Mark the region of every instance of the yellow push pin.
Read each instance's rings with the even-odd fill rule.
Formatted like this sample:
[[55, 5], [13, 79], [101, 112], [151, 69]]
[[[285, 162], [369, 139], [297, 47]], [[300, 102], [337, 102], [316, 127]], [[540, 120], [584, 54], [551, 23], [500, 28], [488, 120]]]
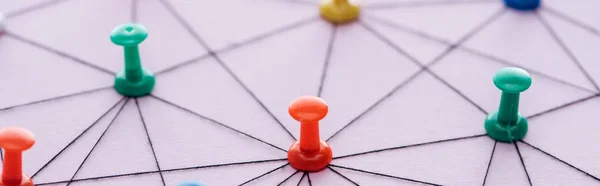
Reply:
[[360, 9], [358, 5], [347, 0], [325, 0], [321, 3], [320, 8], [321, 16], [325, 19], [333, 23], [337, 24], [341, 24], [353, 21], [357, 18], [360, 13]]

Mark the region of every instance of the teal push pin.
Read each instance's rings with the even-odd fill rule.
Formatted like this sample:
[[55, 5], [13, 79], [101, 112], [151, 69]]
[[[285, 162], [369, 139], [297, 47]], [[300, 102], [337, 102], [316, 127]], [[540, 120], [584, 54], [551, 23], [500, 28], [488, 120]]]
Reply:
[[494, 139], [501, 142], [511, 142], [520, 140], [524, 138], [528, 130], [528, 123], [525, 117], [518, 112], [520, 93], [525, 91], [531, 86], [532, 80], [529, 74], [523, 69], [511, 67], [506, 67], [498, 71], [494, 76], [493, 81], [496, 87], [503, 91], [502, 92], [499, 108], [496, 112], [490, 113], [485, 120], [485, 128], [489, 136]]
[[142, 67], [139, 54], [138, 45], [146, 39], [148, 34], [147, 30], [143, 25], [130, 23], [131, 24], [122, 24], [113, 29], [110, 36], [112, 42], [117, 45], [124, 47], [125, 66], [124, 70], [116, 74], [114, 86], [117, 92], [125, 96], [132, 97], [140, 97], [149, 94], [153, 89], [155, 82], [155, 78], [152, 72]]

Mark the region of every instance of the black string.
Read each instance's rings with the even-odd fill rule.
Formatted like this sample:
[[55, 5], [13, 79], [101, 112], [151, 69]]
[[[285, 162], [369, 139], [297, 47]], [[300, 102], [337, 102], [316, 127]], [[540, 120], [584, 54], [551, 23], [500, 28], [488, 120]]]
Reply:
[[253, 164], [270, 162], [279, 161], [283, 161], [288, 159], [286, 158], [282, 158], [280, 159], [276, 159], [262, 160], [252, 161], [233, 163], [220, 164], [212, 165], [200, 166], [190, 167], [180, 168], [164, 170], [161, 172], [165, 172], [180, 171], [194, 169], [200, 169], [207, 168], [224, 166], [239, 165]]
[[184, 111], [197, 116], [203, 119], [210, 121], [210, 122], [221, 126], [236, 132], [253, 139], [265, 144], [282, 151], [287, 152], [287, 150], [281, 148], [265, 141], [253, 136], [241, 131], [229, 126], [215, 120], [202, 115], [197, 113], [193, 111], [173, 103], [154, 95], [149, 95], [150, 97], [155, 98], [155, 99], [167, 104]]
[[0, 108], [0, 112], [3, 111], [14, 109], [18, 108], [32, 105], [46, 102], [58, 100], [68, 98], [77, 96], [81, 95], [94, 93], [112, 88], [112, 86], [106, 86], [108, 87], [103, 87], [74, 93], [45, 99], [31, 102], [18, 105], [11, 106], [4, 108]]
[[517, 144], [518, 143], [513, 143], [513, 144], [516, 149], [521, 163], [527, 177], [528, 181], [530, 185], [533, 185], [525, 164], [521, 153]]
[[117, 112], [111, 121], [108, 126], [103, 132], [96, 142], [92, 148], [81, 163], [76, 171], [70, 179], [70, 180], [67, 184], [67, 186], [71, 184], [73, 179], [74, 179], [83, 166], [94, 150], [103, 138], [107, 132], [111, 127], [114, 122], [119, 116], [123, 109], [127, 104], [130, 99], [128, 98], [127, 98]]
[[281, 128], [295, 141], [298, 140], [292, 134], [283, 124], [265, 105], [262, 101], [260, 101], [254, 92], [251, 91], [249, 87], [248, 87], [242, 82], [240, 78], [235, 75], [234, 73], [218, 56], [214, 55], [213, 57], [223, 69], [225, 69], [230, 76], [234, 78], [234, 79], [256, 102], [260, 105], [262, 109], [266, 111], [271, 118], [278, 123]]
[[453, 51], [457, 47], [454, 47], [462, 43], [471, 37], [493, 21], [502, 15], [505, 11], [501, 10], [476, 27], [471, 31], [454, 44], [449, 46], [446, 50], [434, 58], [432, 62], [426, 63], [429, 65], [424, 65], [418, 60], [388, 38], [384, 36], [373, 28], [367, 23], [361, 22], [361, 25], [368, 30], [378, 38], [391, 47], [395, 49], [399, 53], [405, 56], [415, 64], [421, 67], [426, 71], [463, 98], [485, 114], [488, 114], [482, 107], [469, 98], [456, 88], [446, 81], [440, 77], [428, 68], [433, 65], [442, 59]]
[[161, 70], [156, 72], [155, 75], [156, 76], [162, 75], [162, 74], [170, 72], [182, 67], [189, 65], [193, 63], [204, 61], [207, 61], [203, 59], [206, 59], [212, 57], [211, 55], [207, 53], [200, 56], [195, 57], [191, 59], [186, 60], [182, 62], [180, 62], [174, 65]]
[[562, 19], [573, 24], [574, 25], [579, 27], [590, 32], [595, 35], [600, 36], [600, 31], [592, 26], [585, 24], [580, 21], [574, 19], [561, 12], [556, 10], [552, 8], [547, 5], [544, 6], [540, 8], [540, 10], [545, 12], [549, 13], [549, 14]]
[[359, 186], [359, 184], [350, 179], [336, 170], [332, 168], [329, 166], [327, 166], [327, 168], [343, 178], [348, 181], [357, 186]]
[[[462, 51], [463, 51], [488, 60], [493, 62], [509, 66], [513, 66], [521, 68], [527, 71], [531, 74], [537, 75], [541, 77], [561, 84], [567, 86], [591, 93], [594, 93], [594, 91], [582, 87], [553, 77], [537, 71], [532, 69], [521, 66], [516, 63], [508, 61], [509, 60], [499, 58], [499, 57], [484, 53], [461, 45], [462, 46], [452, 44], [452, 42], [446, 40], [429, 34], [425, 32], [403, 25], [393, 22], [371, 15], [369, 15], [368, 19], [377, 22], [383, 25], [400, 30], [407, 33], [432, 41], [442, 44], [449, 45], [452, 47], [446, 50], [454, 50], [451, 48], [455, 48]], [[433, 63], [437, 63], [435, 61], [441, 60], [436, 58]], [[444, 51], [449, 52], [451, 51]]]
[[440, 184], [436, 184], [418, 180], [406, 178], [395, 176], [379, 173], [369, 171], [358, 169], [347, 167], [331, 164], [330, 165], [330, 166], [349, 170], [359, 172], [375, 175], [385, 177], [408, 181], [418, 183], [432, 185], [438, 186]]
[[323, 89], [327, 75], [330, 62], [332, 54], [333, 54], [333, 48], [335, 44], [335, 41], [337, 33], [338, 26], [334, 25], [331, 31], [324, 62], [318, 89], [317, 94], [318, 97], [321, 97]]
[[346, 155], [335, 157], [332, 159], [339, 159], [351, 157], [365, 155], [367, 154], [378, 153], [392, 150], [403, 149], [413, 147], [428, 145], [447, 142], [463, 140], [481, 137], [487, 136], [487, 134], [481, 134], [479, 135], [469, 136], [442, 140], [416, 144], [407, 145], [395, 147], [381, 149], [375, 150]]
[[54, 6], [61, 3], [68, 1], [66, 0], [50, 0], [52, 1], [47, 1], [37, 4], [33, 6], [28, 7], [24, 9], [19, 10], [14, 12], [7, 13], [5, 16], [7, 17], [5, 18], [13, 18], [21, 15], [41, 9], [49, 7]]
[[461, 97], [472, 105], [484, 114], [487, 115], [488, 113], [485, 109], [467, 96], [463, 93], [457, 88], [453, 86], [448, 82], [442, 78], [432, 71], [428, 69], [429, 70], [425, 70], [436, 79], [440, 81], [443, 84]]
[[[439, 44], [449, 46], [444, 51], [437, 56], [430, 62], [426, 63], [429, 65], [424, 65], [417, 63], [419, 62], [416, 58], [409, 54], [399, 46], [395, 44], [392, 40], [386, 37], [382, 34], [378, 32], [374, 29], [367, 23], [363, 21], [361, 23], [364, 27], [368, 29], [372, 33], [391, 47], [396, 49], [399, 53], [403, 54], [414, 62], [418, 65], [422, 67], [428, 67], [444, 58], [447, 55], [456, 49], [457, 45], [451, 42], [441, 38], [434, 36], [422, 31], [418, 30], [402, 25], [397, 24], [384, 19], [379, 18], [375, 16], [370, 15], [368, 19], [381, 24], [388, 27], [392, 28], [397, 29], [406, 33], [431, 41], [435, 42]], [[482, 27], [479, 26], [475, 28]]]
[[[440, 37], [433, 35], [430, 34], [426, 32], [403, 25], [378, 17], [374, 15], [368, 14], [370, 15], [366, 15], [361, 19], [364, 20], [370, 20], [391, 28], [393, 28], [401, 31], [424, 39], [444, 45], [450, 46], [454, 44], [452, 42]], [[365, 23], [364, 21], [361, 22]]]
[[205, 48], [209, 53], [228, 74], [248, 93], [269, 115], [273, 120], [277, 122], [282, 129], [286, 131], [289, 136], [294, 140], [297, 140], [292, 134], [274, 114], [265, 106], [263, 102], [259, 100], [255, 93], [250, 90], [233, 72], [220, 58], [208, 45], [199, 35], [199, 34], [195, 32], [189, 24], [178, 12], [175, 8], [173, 8], [171, 4], [165, 0], [161, 0], [162, 3], [169, 11], [191, 35], [195, 38], [197, 42]]
[[440, 61], [454, 50], [457, 48], [454, 46], [459, 46], [475, 35], [481, 31], [487, 26], [496, 20], [507, 12], [505, 8], [502, 8], [473, 29], [468, 32], [467, 34], [462, 37], [443, 53], [435, 58], [427, 67], [426, 65], [426, 71], [431, 75], [441, 82], [460, 96], [465, 100], [482, 112], [484, 114], [488, 114], [486, 110], [481, 106], [474, 101], [468, 97], [457, 88], [453, 86], [448, 82], [428, 68], [434, 65]]
[[582, 98], [568, 103], [563, 104], [558, 106], [541, 112], [536, 114], [534, 114], [526, 118], [529, 120], [533, 118], [539, 117], [544, 115], [555, 111], [560, 110], [567, 107], [579, 104], [600, 96], [600, 94], [595, 94], [597, 95], [593, 95]]
[[459, 45], [463, 43], [478, 33], [484, 28], [500, 17], [505, 13], [506, 13], [506, 9], [502, 8], [478, 25], [471, 30], [457, 41], [453, 43], [436, 38], [428, 35], [423, 32], [417, 31], [412, 31], [406, 27], [396, 26], [392, 26], [395, 24], [382, 20], [384, 19], [375, 19], [379, 22], [390, 27], [399, 28], [406, 32], [419, 35], [420, 36], [430, 40], [436, 40], [438, 43], [450, 46], [446, 50], [434, 58], [433, 62], [428, 62], [426, 66], [422, 64], [412, 55], [407, 52], [390, 39], [386, 37], [382, 34], [378, 32], [368, 24], [361, 21], [360, 24], [382, 41], [387, 44], [398, 52], [406, 57], [412, 61], [412, 62], [421, 67], [428, 67], [433, 65], [442, 59], [450, 53]]
[[311, 16], [313, 17], [306, 18], [288, 25], [283, 26], [270, 31], [253, 36], [240, 42], [233, 43], [229, 45], [224, 48], [220, 49], [214, 51], [215, 54], [220, 54], [228, 52], [241, 47], [250, 45], [254, 43], [256, 43], [263, 40], [267, 38], [270, 38], [283, 33], [294, 30], [298, 28], [302, 27], [315, 22], [320, 21], [320, 17], [318, 16]]
[[453, 47], [450, 47], [448, 52], [439, 56], [430, 63], [429, 66], [432, 66], [440, 61], [444, 57], [452, 51], [460, 46], [469, 39], [471, 38], [480, 32], [486, 27], [499, 18], [507, 12], [505, 8], [500, 9], [500, 10], [493, 14], [488, 18], [480, 24], [475, 27], [475, 28], [471, 30], [457, 41], [451, 45]]
[[474, 36], [479, 33], [486, 27], [496, 20], [497, 20], [503, 15], [508, 12], [506, 8], [502, 7], [504, 8], [502, 8], [493, 14], [484, 21], [471, 30], [465, 35], [458, 40], [454, 45], [461, 45], [468, 40]]
[[312, 182], [310, 177], [310, 173], [307, 172], [306, 174], [309, 185], [310, 186], [312, 186]]
[[[297, 22], [259, 35], [251, 37], [252, 38], [236, 43], [234, 43], [222, 49], [212, 52], [215, 54], [220, 54], [225, 53], [244, 46], [250, 45], [257, 42], [270, 37], [301, 27], [318, 20], [317, 17], [311, 17], [311, 18], [303, 20]], [[189, 59], [167, 68], [159, 71], [155, 73], [156, 76], [160, 75], [164, 73], [170, 72], [180, 68], [186, 66], [200, 62], [204, 59], [212, 57], [211, 52]]]
[[22, 42], [36, 47], [57, 55], [71, 60], [80, 64], [97, 70], [106, 74], [114, 75], [115, 73], [103, 67], [98, 66], [89, 62], [83, 60], [69, 54], [57, 50], [41, 44], [33, 41], [34, 40], [27, 39], [23, 37], [11, 32], [6, 31], [5, 30], [4, 35], [12, 38]]
[[415, 78], [425, 70], [421, 69], [410, 76], [395, 87], [389, 92], [381, 98], [379, 99], [372, 105], [353, 119], [347, 124], [345, 125], [328, 138], [327, 137], [326, 142], [328, 142], [351, 125], [357, 121], [361, 118], [379, 105], [397, 92], [408, 83], [412, 82], [413, 79], [417, 79]]
[[462, 46], [457, 46], [460, 50], [488, 60], [491, 62], [493, 62], [504, 65], [509, 66], [517, 67], [522, 69], [526, 71], [531, 74], [556, 82], [560, 84], [580, 90], [591, 93], [596, 93], [595, 91], [582, 87], [560, 79], [554, 77], [543, 73], [533, 69], [519, 65], [518, 64], [498, 57], [472, 49]]
[[185, 20], [181, 14], [173, 7], [171, 3], [165, 0], [159, 0], [163, 6], [167, 9], [169, 13], [171, 13], [178, 22], [185, 28], [188, 33], [192, 35], [197, 42], [211, 53], [212, 51], [210, 47], [207, 44], [194, 30]]
[[537, 147], [522, 140], [518, 142], [520, 142], [527, 145], [532, 148], [558, 161], [584, 174], [598, 181], [600, 181], [600, 178], [597, 177], [575, 166], [553, 155]]
[[[422, 67], [422, 69], [416, 73], [407, 80], [403, 82], [377, 102], [346, 125], [329, 137], [326, 141], [330, 140], [353, 123], [376, 106], [399, 90], [404, 85], [411, 82], [418, 75], [422, 72], [426, 71], [437, 79], [467, 101], [477, 108], [485, 114], [488, 114], [484, 109], [461, 92], [456, 88], [441, 78], [435, 73], [428, 69], [429, 66], [434, 65], [438, 61], [451, 52], [455, 47], [451, 47], [443, 53], [436, 57], [433, 62], [426, 66], [422, 65], [416, 58], [409, 54], [382, 35], [377, 32], [368, 25], [363, 23], [362, 25], [373, 34], [378, 38], [389, 45], [408, 58], [418, 66]], [[477, 26], [463, 37], [459, 39], [456, 43], [456, 46], [464, 42], [480, 31], [485, 27], [505, 13], [506, 13], [506, 9], [502, 8], [483, 22]]]
[[77, 142], [78, 140], [79, 139], [98, 123], [115, 108], [127, 98], [123, 98], [118, 101], [114, 104], [108, 109], [100, 116], [87, 128], [83, 131], [68, 144], [53, 157], [38, 170], [31, 176], [32, 179], [43, 170], [57, 158], [73, 144]]
[[595, 90], [600, 92], [600, 87], [599, 89], [598, 85], [585, 69], [579, 60], [573, 53], [571, 49], [567, 46], [553, 28], [542, 15], [535, 13], [537, 14], [535, 14], [537, 18], [548, 32], [551, 36], [563, 50], [569, 57], [572, 61], [585, 76], [592, 85], [594, 86]]
[[406, 8], [430, 7], [435, 6], [441, 6], [454, 5], [463, 4], [486, 3], [497, 3], [497, 0], [428, 0], [430, 1], [424, 0], [414, 1], [388, 2], [369, 4], [362, 6], [366, 9], [380, 10], [383, 9]]
[[306, 177], [307, 173], [308, 172], [304, 172], [300, 180], [298, 181], [297, 186], [299, 186], [302, 182], [305, 177]]
[[489, 173], [492, 162], [496, 148], [498, 142], [496, 141], [494, 144], [490, 157], [490, 159], [488, 163], [488, 165], [486, 169], [486, 174], [485, 174], [482, 186], [485, 186], [487, 180], [488, 174]]
[[63, 181], [43, 183], [37, 184], [35, 185], [48, 185], [66, 183], [80, 182], [85, 181], [98, 180], [112, 178], [132, 176], [139, 175], [153, 174], [161, 172], [163, 173], [168, 172], [182, 171], [191, 170], [195, 170], [209, 168], [229, 166], [254, 164], [288, 160], [286, 159], [270, 159], [268, 160], [262, 160], [242, 162], [228, 163], [222, 164], [218, 164], [199, 166], [187, 167], [181, 168], [169, 169], [158, 171], [150, 171], [130, 173], [116, 175], [112, 175], [96, 177], [79, 179], [75, 179], [67, 181]]
[[358, 24], [360, 25], [372, 34], [381, 41], [389, 46], [394, 49], [399, 53], [406, 57], [412, 62], [416, 65], [420, 67], [424, 67], [425, 66], [421, 64], [419, 60], [417, 60], [414, 56], [410, 54], [405, 50], [390, 39], [384, 36], [384, 35], [377, 31], [371, 26], [367, 23], [363, 21], [359, 21]]
[[16, 34], [12, 32], [4, 31], [4, 35], [12, 38], [22, 42], [36, 47], [65, 58], [70, 59], [70, 61], [76, 62], [80, 64], [91, 68], [112, 76], [116, 73], [103, 67], [98, 66], [94, 64], [66, 53], [50, 47], [26, 38], [22, 36]]
[[279, 186], [286, 182], [288, 180], [295, 175], [301, 171], [296, 170], [298, 171], [296, 171], [285, 179], [280, 182], [277, 186]]
[[262, 174], [247, 181], [239, 185], [241, 186], [251, 182], [267, 175], [272, 173], [273, 172], [274, 172], [281, 169], [286, 166], [290, 164], [289, 163], [285, 163], [287, 164], [284, 164], [274, 169], [270, 170], [267, 172]]
[[[137, 98], [135, 98], [135, 103], [140, 119], [141, 122], [144, 128], [150, 148], [152, 152], [157, 168], [158, 171], [161, 171], [160, 165], [158, 161], [154, 147], [148, 131], [147, 126], [145, 121], [140, 107]], [[163, 184], [163, 186], [167, 186], [166, 185], [162, 172], [159, 172], [160, 177]]]

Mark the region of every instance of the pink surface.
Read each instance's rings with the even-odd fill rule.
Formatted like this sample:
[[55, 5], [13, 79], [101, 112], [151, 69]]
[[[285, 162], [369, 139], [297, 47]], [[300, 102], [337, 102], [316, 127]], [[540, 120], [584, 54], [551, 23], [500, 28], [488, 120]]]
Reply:
[[[595, 19], [600, 13], [589, 8], [599, 4], [590, 0], [577, 0], [578, 5], [550, 0], [537, 12], [518, 12], [504, 8], [501, 0], [386, 0], [358, 1], [363, 7], [360, 22], [335, 26], [318, 18], [318, 2], [310, 0], [58, 0], [54, 1], [1, 1], [0, 10], [7, 14], [6, 33], [0, 36], [0, 127], [18, 125], [30, 129], [37, 137], [36, 145], [24, 154], [24, 170], [37, 184], [55, 186], [77, 185], [88, 186], [173, 186], [185, 180], [198, 180], [210, 186], [249, 185], [261, 186], [282, 185], [368, 185], [385, 186], [408, 185], [600, 185], [598, 120], [595, 114], [600, 112], [599, 84], [600, 36]], [[292, 100], [301, 95], [320, 95], [329, 105], [329, 114], [320, 124], [320, 137], [332, 146], [334, 157], [331, 166], [319, 172], [307, 173], [297, 171], [287, 164], [286, 151], [299, 136], [300, 125], [289, 116], [287, 108]], [[493, 73], [504, 66], [519, 66], [529, 71], [533, 79], [532, 87], [521, 95], [520, 112], [529, 119], [529, 132], [523, 141], [515, 144], [497, 143], [485, 135], [483, 124], [486, 114], [497, 110], [501, 92], [492, 83]], [[156, 73], [157, 84], [150, 97], [126, 99], [112, 89], [114, 74], [123, 68], [123, 49], [110, 42], [109, 33], [116, 25], [133, 21], [144, 24], [150, 35], [140, 46], [142, 65]]]

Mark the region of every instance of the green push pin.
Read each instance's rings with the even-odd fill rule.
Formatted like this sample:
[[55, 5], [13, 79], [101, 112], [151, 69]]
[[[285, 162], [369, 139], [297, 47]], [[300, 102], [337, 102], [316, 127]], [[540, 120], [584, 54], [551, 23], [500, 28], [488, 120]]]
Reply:
[[122, 24], [113, 29], [110, 36], [112, 42], [117, 45], [124, 47], [125, 66], [124, 70], [116, 74], [114, 86], [117, 92], [125, 96], [136, 97], [147, 95], [152, 91], [155, 83], [155, 78], [152, 72], [142, 67], [139, 54], [138, 45], [146, 39], [148, 34], [147, 30], [143, 25], [130, 23], [131, 24]]
[[485, 121], [485, 128], [489, 136], [497, 141], [506, 142], [511, 142], [520, 140], [524, 138], [528, 130], [528, 123], [525, 117], [518, 112], [520, 93], [526, 90], [531, 86], [532, 80], [529, 74], [525, 70], [512, 67], [507, 67], [498, 71], [495, 75], [493, 79], [495, 86], [501, 90], [502, 90], [502, 94], [499, 109], [495, 112], [488, 115]]

